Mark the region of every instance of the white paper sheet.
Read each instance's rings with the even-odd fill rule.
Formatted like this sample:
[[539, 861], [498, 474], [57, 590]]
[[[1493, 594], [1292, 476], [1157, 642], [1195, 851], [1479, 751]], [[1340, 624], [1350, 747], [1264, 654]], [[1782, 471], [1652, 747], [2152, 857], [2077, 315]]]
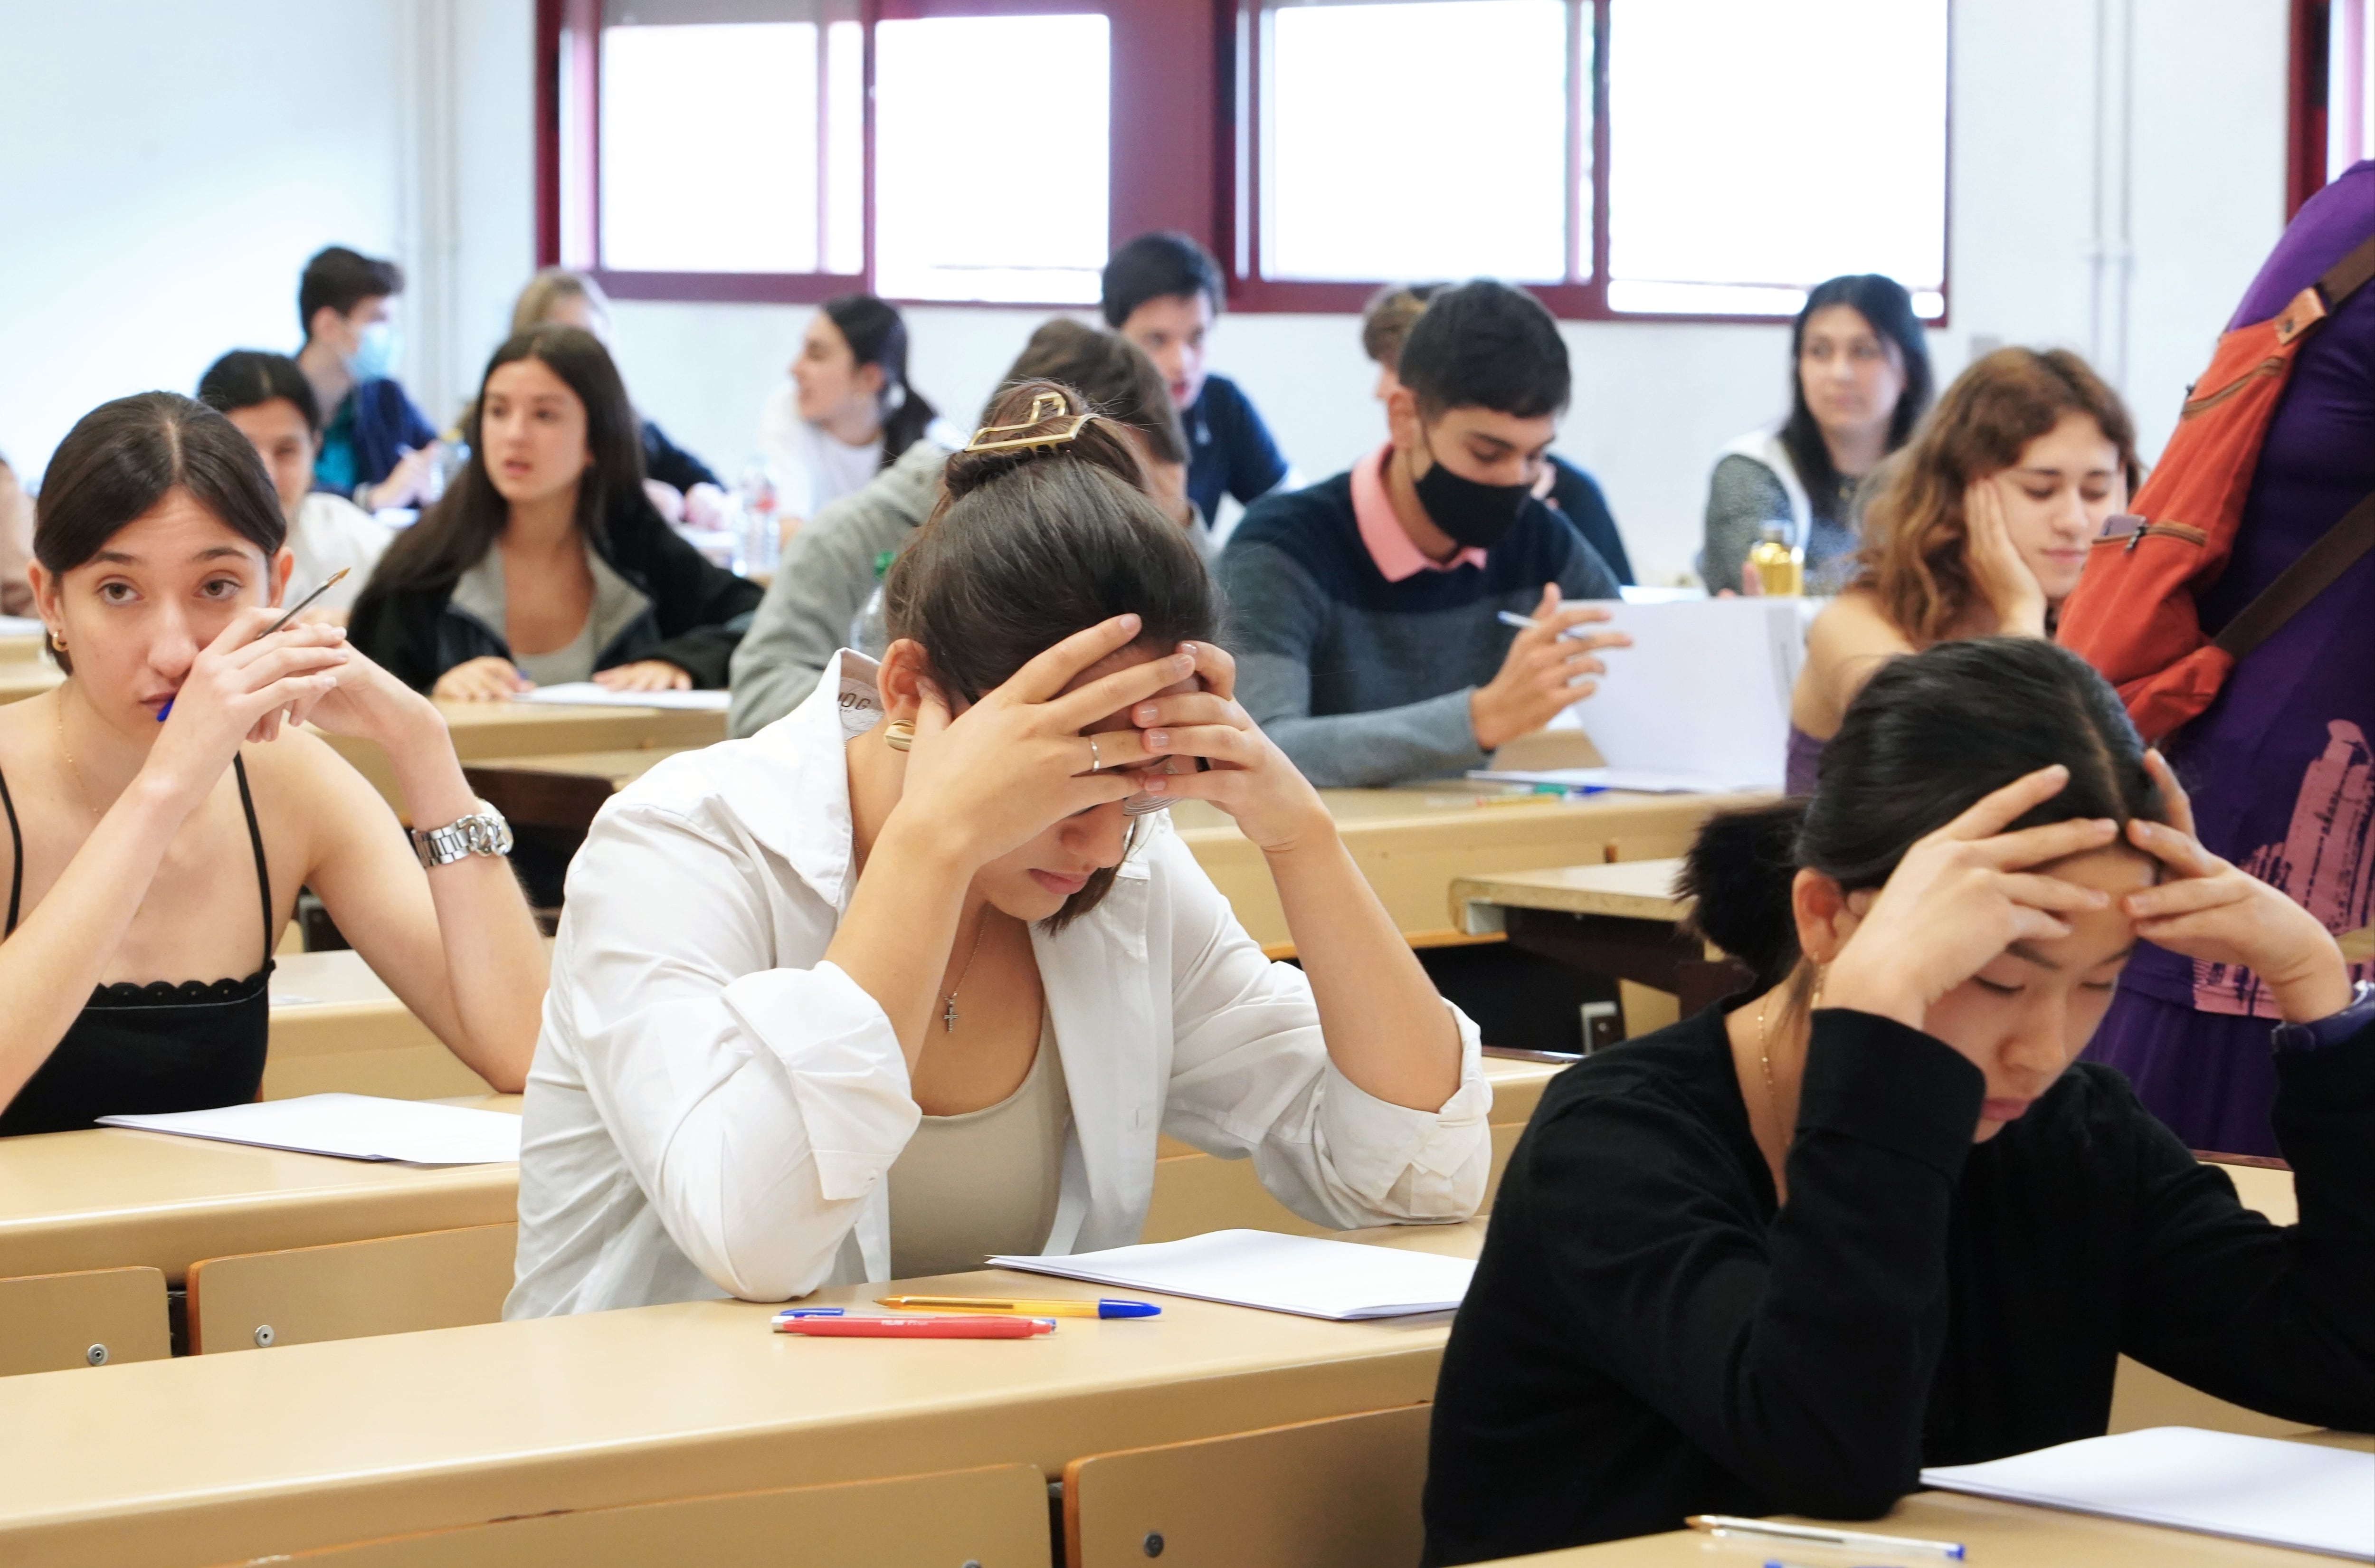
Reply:
[[102, 1125], [364, 1161], [401, 1161], [427, 1165], [515, 1162], [519, 1157], [521, 1119], [515, 1114], [438, 1103], [339, 1093], [328, 1093], [185, 1113], [100, 1117]]
[[729, 707], [730, 692], [721, 690], [630, 691], [612, 690], [590, 681], [552, 685], [516, 694], [512, 701], [549, 704], [671, 709], [726, 712]]
[[0, 636], [38, 636], [44, 629], [44, 623], [37, 618], [0, 616]]
[[2375, 1562], [2375, 1454], [2183, 1427], [2160, 1427], [2074, 1442], [1988, 1463], [1923, 1469], [1920, 1479], [1930, 1487]]
[[1473, 1271], [1472, 1261], [1424, 1253], [1249, 1230], [1226, 1230], [1167, 1243], [1148, 1244], [1063, 1256], [996, 1256], [991, 1265], [1130, 1290], [1145, 1291], [1334, 1320], [1367, 1319], [1448, 1310], [1459, 1304]]
[[1655, 770], [1600, 767], [1531, 771], [1482, 770], [1470, 772], [1469, 777], [1490, 782], [1535, 784], [1555, 784], [1580, 790], [1616, 790], [1651, 794], [1691, 793], [1717, 793], [1739, 787], [1695, 772], [1683, 773]]

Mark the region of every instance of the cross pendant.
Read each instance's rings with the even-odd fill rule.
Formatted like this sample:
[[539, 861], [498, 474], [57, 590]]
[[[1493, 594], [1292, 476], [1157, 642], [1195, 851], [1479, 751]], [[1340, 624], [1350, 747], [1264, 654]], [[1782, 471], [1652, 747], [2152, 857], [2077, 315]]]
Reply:
[[952, 994], [947, 1000], [943, 1014], [944, 1033], [952, 1033], [957, 1016], [955, 998]]

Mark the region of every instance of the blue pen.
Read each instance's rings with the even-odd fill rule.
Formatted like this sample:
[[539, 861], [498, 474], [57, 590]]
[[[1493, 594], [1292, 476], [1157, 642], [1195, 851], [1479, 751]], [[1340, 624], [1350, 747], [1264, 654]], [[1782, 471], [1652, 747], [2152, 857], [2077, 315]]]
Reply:
[[[300, 601], [271, 625], [257, 633], [256, 637], [250, 640], [251, 644], [283, 629], [301, 611], [329, 589], [349, 574], [351, 568], [341, 568]], [[170, 714], [175, 699], [169, 698], [156, 715], [156, 721], [162, 724]]]
[[836, 1317], [845, 1315], [845, 1309], [839, 1307], [786, 1308], [775, 1315], [776, 1320], [815, 1317]]

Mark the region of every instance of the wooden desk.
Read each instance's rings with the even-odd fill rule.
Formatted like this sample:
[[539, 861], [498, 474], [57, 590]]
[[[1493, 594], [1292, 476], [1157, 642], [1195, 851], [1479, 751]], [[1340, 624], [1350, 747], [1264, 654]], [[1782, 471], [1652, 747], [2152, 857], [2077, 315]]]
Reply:
[[[436, 704], [446, 717], [458, 757], [466, 765], [488, 759], [703, 746], [725, 738], [727, 715], [722, 712], [672, 709], [552, 705], [505, 701], [473, 702], [439, 700]], [[374, 744], [339, 737], [323, 737], [360, 769], [400, 811], [401, 798], [384, 752]]]
[[365, 1093], [408, 1100], [490, 1094], [491, 1087], [462, 1063], [388, 988], [355, 951], [343, 950], [280, 956], [269, 984], [273, 1000], [262, 1098], [277, 1100], [320, 1092]]
[[[132, 1266], [155, 1266], [177, 1285], [193, 1261], [214, 1256], [508, 1221], [515, 1218], [517, 1166], [510, 1164], [432, 1168], [337, 1159], [113, 1128], [0, 1138], [0, 1277]], [[518, 1097], [481, 1096], [465, 1102], [516, 1112]]]
[[45, 660], [0, 662], [0, 705], [41, 694], [63, 682], [64, 673]]
[[539, 828], [582, 837], [603, 804], [657, 763], [687, 748], [670, 747], [496, 758], [468, 763], [464, 771], [473, 788], [503, 813], [515, 828]]
[[[1449, 1316], [1341, 1325], [1170, 1298], [1156, 1321], [1069, 1321], [1046, 1339], [1006, 1343], [804, 1341], [769, 1332], [769, 1305], [706, 1302], [0, 1379], [0, 1558], [19, 1568], [70, 1564], [199, 1564], [507, 1515], [1008, 1462], [1035, 1463], [1051, 1476], [1080, 1456], [1424, 1401], [1431, 1397]], [[987, 1270], [901, 1285], [947, 1291], [1094, 1297], [1097, 1287]], [[1360, 1232], [1362, 1239], [1472, 1256], [1481, 1225]], [[892, 1286], [831, 1287], [817, 1303], [862, 1305]]]
[[39, 631], [31, 632], [0, 632], [0, 667], [41, 661], [43, 646], [43, 637]]
[[1750, 983], [1749, 971], [1676, 928], [1690, 904], [1672, 891], [1682, 861], [1665, 858], [1467, 875], [1454, 879], [1449, 891], [1450, 913], [1459, 928], [1471, 935], [1501, 932], [1514, 948], [1672, 994], [1684, 1017]]

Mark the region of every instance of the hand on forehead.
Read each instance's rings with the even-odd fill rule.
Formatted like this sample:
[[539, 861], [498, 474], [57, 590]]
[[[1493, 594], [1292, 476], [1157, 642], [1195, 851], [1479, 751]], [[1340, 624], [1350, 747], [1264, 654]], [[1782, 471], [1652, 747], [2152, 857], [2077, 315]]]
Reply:
[[[1173, 648], [1144, 643], [1131, 644], [1088, 666], [1062, 688], [1064, 694], [1176, 651]], [[1095, 734], [1132, 727], [1128, 709], [1135, 703], [1123, 706], [1084, 726], [1081, 734]], [[1154, 696], [1192, 692], [1201, 689], [1198, 678], [1192, 675], [1163, 688]]]

